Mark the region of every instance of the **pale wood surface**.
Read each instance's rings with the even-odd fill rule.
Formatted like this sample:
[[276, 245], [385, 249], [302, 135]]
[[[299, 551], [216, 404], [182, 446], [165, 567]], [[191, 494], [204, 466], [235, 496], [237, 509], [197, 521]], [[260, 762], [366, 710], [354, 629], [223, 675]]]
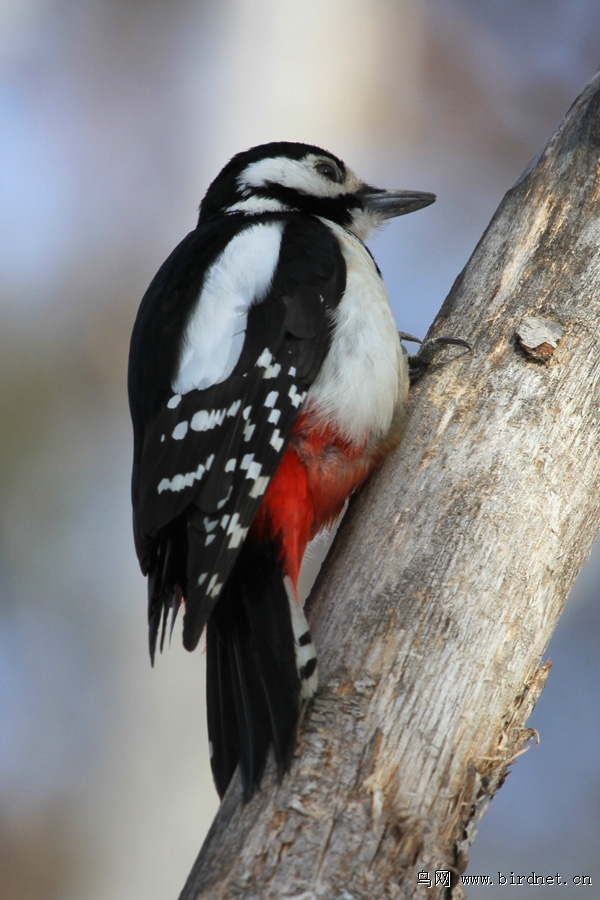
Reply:
[[[457, 335], [474, 344], [472, 353], [449, 350], [415, 388], [404, 444], [351, 507], [311, 598], [311, 627], [319, 654], [321, 690], [301, 738], [290, 775], [277, 787], [268, 772], [261, 791], [246, 807], [239, 806], [239, 788], [235, 783], [223, 803], [180, 900], [207, 898], [369, 900], [451, 896], [447, 889], [416, 885], [418, 870], [464, 871], [467, 850], [481, 818], [512, 761], [532, 736], [525, 723], [549, 672], [540, 662], [570, 590], [600, 527], [600, 455], [597, 436], [600, 413], [600, 223], [599, 218], [600, 76], [596, 76], [573, 106], [542, 153], [506, 197], [441, 310], [431, 334]], [[550, 344], [530, 356], [516, 337], [524, 317], [550, 320], [564, 330], [550, 328]]]

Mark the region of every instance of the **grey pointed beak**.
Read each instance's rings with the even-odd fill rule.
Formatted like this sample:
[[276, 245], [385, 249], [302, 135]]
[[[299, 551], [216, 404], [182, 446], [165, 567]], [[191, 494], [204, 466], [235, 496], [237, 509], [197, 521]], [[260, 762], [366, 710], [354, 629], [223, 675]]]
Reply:
[[436, 195], [432, 193], [403, 190], [381, 190], [367, 185], [363, 192], [363, 205], [365, 210], [383, 219], [400, 216], [423, 208], [433, 203], [436, 199]]

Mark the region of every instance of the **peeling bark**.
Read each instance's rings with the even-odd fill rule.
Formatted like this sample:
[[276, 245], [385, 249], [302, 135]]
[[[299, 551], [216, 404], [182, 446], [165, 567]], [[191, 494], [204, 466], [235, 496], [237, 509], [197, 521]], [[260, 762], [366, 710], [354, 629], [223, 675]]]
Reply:
[[[277, 786], [270, 768], [260, 793], [242, 807], [238, 783], [229, 789], [180, 899], [227, 898], [360, 900], [464, 896], [459, 881], [479, 822], [512, 763], [535, 734], [525, 724], [546, 680], [550, 665], [539, 665], [571, 588], [600, 527], [600, 456], [597, 439], [600, 404], [600, 224], [599, 220], [600, 74], [584, 90], [542, 152], [507, 195], [439, 313], [431, 335], [457, 335], [473, 344], [473, 353], [444, 350], [443, 357], [414, 389], [404, 443], [352, 505], [310, 599], [310, 624], [320, 658], [321, 690], [301, 735], [290, 774]], [[451, 887], [418, 885], [420, 870], [451, 872]], [[543, 338], [534, 353], [522, 334], [524, 317], [537, 320]]]

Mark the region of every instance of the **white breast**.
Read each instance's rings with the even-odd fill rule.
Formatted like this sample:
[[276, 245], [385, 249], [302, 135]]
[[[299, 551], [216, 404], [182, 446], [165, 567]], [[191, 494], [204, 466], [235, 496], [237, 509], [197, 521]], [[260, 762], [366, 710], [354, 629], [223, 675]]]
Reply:
[[372, 259], [362, 242], [348, 231], [327, 220], [323, 220], [339, 241], [347, 267], [346, 288], [343, 298], [336, 310], [331, 346], [321, 369], [307, 396], [307, 409], [336, 426], [345, 437], [355, 443], [379, 439], [389, 431], [397, 405], [405, 400], [408, 388], [408, 372], [406, 359], [401, 347], [396, 324], [391, 311], [387, 291]]

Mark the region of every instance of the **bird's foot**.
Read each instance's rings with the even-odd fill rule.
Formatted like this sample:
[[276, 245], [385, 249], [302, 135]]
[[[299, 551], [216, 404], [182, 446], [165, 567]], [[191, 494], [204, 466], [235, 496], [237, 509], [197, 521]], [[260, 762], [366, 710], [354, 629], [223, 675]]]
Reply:
[[436, 356], [442, 348], [449, 345], [464, 348], [468, 353], [473, 347], [466, 341], [460, 338], [448, 336], [443, 336], [432, 338], [422, 341], [418, 338], [414, 336], [403, 332], [399, 332], [400, 339], [421, 344], [418, 354], [408, 355], [409, 375], [411, 385], [417, 383], [423, 376], [434, 360]]

